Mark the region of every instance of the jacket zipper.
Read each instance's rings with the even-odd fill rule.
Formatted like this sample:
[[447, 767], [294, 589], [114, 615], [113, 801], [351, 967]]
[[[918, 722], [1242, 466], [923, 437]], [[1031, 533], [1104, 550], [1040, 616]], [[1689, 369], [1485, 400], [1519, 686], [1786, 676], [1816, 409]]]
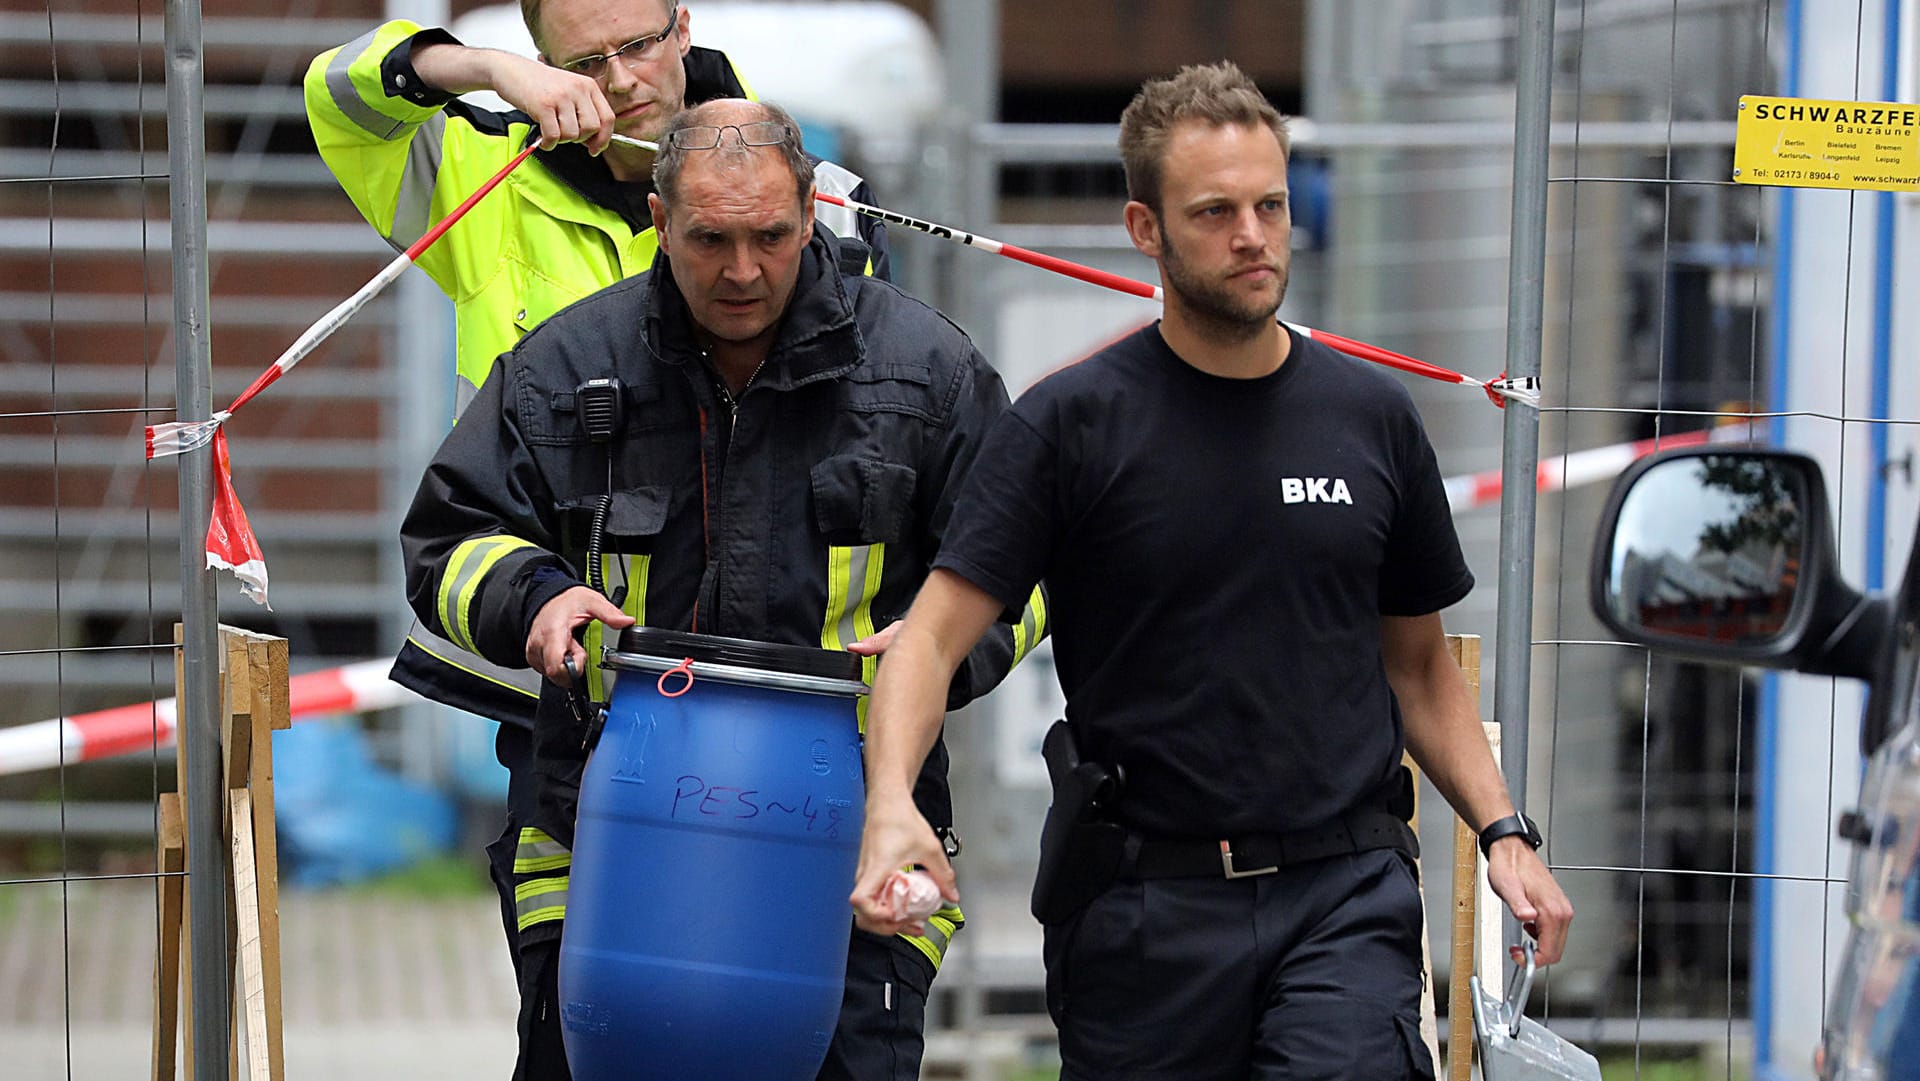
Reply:
[[[726, 444], [713, 494], [720, 508], [723, 522], [727, 516], [727, 504], [724, 497], [724, 486], [731, 469], [741, 400], [752, 387], [771, 356], [771, 350], [750, 375], [737, 398], [729, 389], [724, 381], [713, 368], [708, 353], [702, 349], [701, 358], [703, 366], [713, 376], [712, 383], [719, 402], [728, 409], [729, 417], [725, 433]], [[716, 617], [720, 613], [719, 595], [724, 564], [710, 549], [707, 557], [715, 564], [709, 612]], [[709, 620], [706, 633], [724, 633], [717, 625], [717, 620]]]

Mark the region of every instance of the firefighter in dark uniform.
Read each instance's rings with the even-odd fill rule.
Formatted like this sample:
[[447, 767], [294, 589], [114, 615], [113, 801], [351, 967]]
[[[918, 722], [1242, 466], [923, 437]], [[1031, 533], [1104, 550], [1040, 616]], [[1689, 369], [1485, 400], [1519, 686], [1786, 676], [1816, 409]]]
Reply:
[[862, 926], [884, 932], [892, 919], [877, 891], [889, 868], [922, 863], [952, 892], [951, 870], [910, 800], [913, 775], [936, 733], [945, 677], [1007, 604], [1044, 577], [1056, 617], [1055, 652], [1068, 718], [1048, 739], [1055, 788], [1033, 900], [1044, 925], [1048, 991], [1068, 1081], [1207, 1081], [1432, 1078], [1434, 1065], [1418, 1035], [1422, 923], [1404, 746], [1488, 847], [1493, 888], [1538, 936], [1542, 961], [1558, 959], [1572, 908], [1535, 851], [1540, 835], [1514, 810], [1481, 731], [1476, 704], [1447, 653], [1439, 612], [1471, 590], [1433, 453], [1407, 394], [1395, 381], [1276, 323], [1289, 265], [1286, 122], [1239, 70], [1222, 63], [1147, 84], [1122, 118], [1130, 239], [1159, 265], [1167, 299], [1163, 319], [1030, 389], [993, 428], [965, 487], [940, 557], [891, 650], [873, 698], [868, 747], [869, 803], [855, 904]]
[[[541, 59], [463, 45], [445, 30], [396, 19], [315, 58], [305, 75], [305, 104], [318, 151], [357, 210], [396, 249], [414, 242], [535, 138], [542, 147], [416, 262], [452, 302], [456, 332], [454, 384], [457, 415], [473, 399], [497, 357], [556, 311], [650, 266], [658, 249], [648, 201], [654, 157], [650, 150], [611, 140], [614, 133], [654, 142], [683, 104], [754, 95], [725, 53], [693, 44], [690, 11], [672, 0], [525, 0], [520, 7]], [[534, 799], [531, 732], [540, 683], [538, 672], [498, 665], [416, 621], [400, 651], [391, 678], [428, 699], [500, 722], [495, 753], [508, 775], [506, 824], [487, 852], [515, 971], [519, 971], [521, 933], [560, 914], [558, 909], [519, 910], [514, 871], [551, 862], [553, 841], [531, 824]], [[816, 220], [843, 238], [842, 257], [875, 276], [888, 277], [889, 254], [884, 224], [823, 204]], [[874, 203], [866, 181], [835, 162], [813, 160], [816, 190]], [[473, 90], [492, 90], [515, 110], [502, 114], [478, 108], [455, 96]]]
[[[849, 266], [837, 237], [814, 224], [811, 169], [790, 116], [770, 105], [727, 99], [692, 108], [669, 125], [650, 206], [661, 250], [650, 272], [613, 286], [550, 318], [502, 358], [428, 470], [402, 531], [410, 601], [429, 628], [500, 665], [526, 664], [544, 676], [534, 741], [540, 847], [517, 866], [516, 901], [540, 922], [524, 923], [525, 1043], [535, 1077], [564, 1077], [553, 982], [584, 736], [566, 703], [567, 661], [586, 671], [597, 657], [581, 631], [644, 625], [864, 653], [869, 674], [926, 573], [948, 521], [952, 492], [1008, 398], [1001, 382], [957, 326], [889, 285], [861, 275], [864, 251]], [[864, 1080], [918, 1077], [925, 996], [960, 912], [948, 906], [918, 936], [855, 934], [843, 1012], [821, 1077]], [[1044, 605], [1036, 589], [1027, 608], [980, 641], [949, 688], [953, 707], [989, 690], [1044, 632]], [[944, 750], [936, 747], [915, 784], [919, 809], [940, 827], [952, 822]], [[595, 432], [586, 396], [605, 392], [615, 380], [618, 419], [613, 430]], [[596, 563], [618, 603], [586, 584]], [[605, 550], [588, 554], [596, 517]]]

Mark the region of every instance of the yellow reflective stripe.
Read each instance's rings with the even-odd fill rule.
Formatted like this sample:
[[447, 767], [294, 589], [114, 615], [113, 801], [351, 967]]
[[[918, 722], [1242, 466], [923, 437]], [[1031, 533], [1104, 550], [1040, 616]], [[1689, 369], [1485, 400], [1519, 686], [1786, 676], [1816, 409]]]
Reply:
[[1016, 666], [1042, 639], [1046, 623], [1046, 606], [1044, 594], [1037, 585], [1030, 596], [1029, 602], [1023, 611], [1020, 623], [1014, 627], [1013, 636], [1014, 653], [1013, 662]]
[[529, 541], [504, 535], [490, 535], [470, 539], [458, 545], [449, 556], [437, 597], [437, 611], [447, 638], [454, 644], [470, 652], [479, 653], [472, 637], [470, 622], [471, 604], [485, 575], [502, 557], [517, 549], [534, 547]]
[[[451, 643], [434, 634], [422, 624], [417, 623], [410, 630], [407, 641], [422, 652], [453, 669], [530, 698], [538, 699], [539, 674], [530, 670], [513, 671], [501, 668], [470, 652], [458, 650]], [[531, 686], [512, 681], [516, 677], [526, 677]]]
[[[590, 697], [594, 702], [606, 702], [611, 690], [602, 660], [607, 635], [604, 625], [597, 621], [589, 623], [582, 646], [587, 650], [588, 689]], [[622, 603], [622, 610], [635, 618], [637, 624], [645, 625], [645, 594], [651, 555], [627, 556], [626, 582], [627, 593]], [[615, 577], [615, 561], [624, 558], [617, 554], [602, 554], [601, 559], [601, 580], [611, 587]]]
[[[875, 633], [872, 608], [884, 578], [885, 543], [854, 546], [829, 546], [826, 583], [827, 601], [821, 640], [824, 648], [840, 650]], [[870, 684], [876, 676], [878, 657], [862, 657], [863, 678]], [[862, 695], [856, 706], [859, 730], [864, 733], [869, 699]]]
[[520, 830], [513, 867], [514, 874], [531, 874], [570, 866], [571, 854], [566, 848], [543, 831], [536, 828], [527, 827]]
[[517, 927], [523, 931], [536, 924], [563, 919], [567, 903], [569, 876], [548, 877], [517, 884], [515, 888], [515, 908]]
[[630, 557], [628, 567], [628, 592], [624, 606], [626, 613], [635, 618], [636, 624], [644, 626], [646, 622], [646, 597], [651, 557], [649, 553]]
[[595, 619], [589, 623], [583, 637], [583, 647], [586, 651], [586, 679], [589, 698], [594, 702], [605, 702], [608, 696], [603, 681], [603, 668], [601, 661], [604, 638], [604, 625]]
[[853, 549], [842, 546], [829, 546], [826, 582], [827, 600], [821, 640], [823, 648], [843, 651], [846, 643], [841, 640], [840, 626], [848, 605], [848, 595], [851, 591], [849, 580]]
[[925, 926], [925, 934], [917, 936], [902, 934], [898, 936], [920, 950], [938, 970], [953, 936], [965, 924], [964, 916], [958, 907], [950, 905], [943, 908], [927, 919]]

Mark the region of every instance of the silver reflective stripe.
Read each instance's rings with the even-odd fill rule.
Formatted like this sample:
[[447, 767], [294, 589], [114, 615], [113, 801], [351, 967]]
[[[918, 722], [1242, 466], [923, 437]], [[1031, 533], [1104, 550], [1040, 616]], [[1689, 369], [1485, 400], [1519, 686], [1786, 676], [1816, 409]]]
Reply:
[[[814, 179], [816, 191], [848, 198], [863, 181], [858, 175], [835, 163], [822, 161], [815, 166]], [[848, 208], [815, 202], [816, 220], [837, 236], [858, 238], [858, 215]]]
[[[838, 640], [837, 648], [843, 649], [862, 638], [856, 622], [863, 606], [871, 602], [866, 590], [870, 562], [880, 545], [862, 545], [849, 548], [844, 592], [838, 600], [838, 618], [835, 629]], [[839, 591], [841, 582], [832, 582], [832, 588]]]
[[510, 669], [495, 664], [434, 633], [422, 622], [416, 619], [408, 633], [408, 640], [424, 652], [441, 662], [468, 674], [536, 699], [540, 694], [541, 675], [532, 669]]
[[442, 155], [446, 118], [444, 113], [435, 113], [420, 127], [410, 144], [398, 191], [391, 230], [386, 239], [397, 249], [403, 250], [424, 235], [430, 226], [433, 193]]
[[951, 935], [943, 922], [930, 918], [925, 923], [923, 937], [932, 944], [943, 958], [951, 940]]
[[478, 394], [480, 388], [463, 375], [456, 375], [456, 390], [455, 419], [459, 417]]
[[515, 887], [515, 913], [518, 930], [524, 931], [537, 924], [564, 919], [568, 898], [569, 876], [538, 878], [519, 883]]
[[390, 140], [405, 127], [405, 123], [379, 113], [362, 99], [351, 78], [350, 70], [354, 62], [370, 49], [377, 33], [377, 28], [341, 47], [326, 69], [325, 81], [334, 104], [344, 116], [380, 140]]
[[898, 936], [926, 955], [937, 970], [942, 963], [953, 934], [965, 923], [964, 915], [957, 906], [947, 905], [926, 920], [924, 926], [925, 934], [917, 936], [903, 934]]
[[529, 542], [505, 535], [490, 535], [462, 542], [450, 556], [449, 578], [444, 579], [440, 590], [442, 623], [454, 643], [470, 650], [475, 649], [469, 617], [473, 600], [481, 580], [492, 571], [502, 557], [517, 549], [534, 547]]
[[533, 827], [522, 827], [517, 841], [513, 869], [515, 874], [536, 874], [570, 867], [571, 858], [569, 850], [540, 829]]

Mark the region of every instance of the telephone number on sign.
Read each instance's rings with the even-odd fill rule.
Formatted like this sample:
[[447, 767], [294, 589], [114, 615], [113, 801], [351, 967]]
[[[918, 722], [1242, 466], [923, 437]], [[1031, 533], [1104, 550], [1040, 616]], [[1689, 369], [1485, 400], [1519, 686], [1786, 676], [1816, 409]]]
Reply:
[[1750, 173], [1757, 179], [1788, 180], [1811, 180], [1838, 181], [1843, 179], [1838, 172], [1817, 170], [1753, 168]]

